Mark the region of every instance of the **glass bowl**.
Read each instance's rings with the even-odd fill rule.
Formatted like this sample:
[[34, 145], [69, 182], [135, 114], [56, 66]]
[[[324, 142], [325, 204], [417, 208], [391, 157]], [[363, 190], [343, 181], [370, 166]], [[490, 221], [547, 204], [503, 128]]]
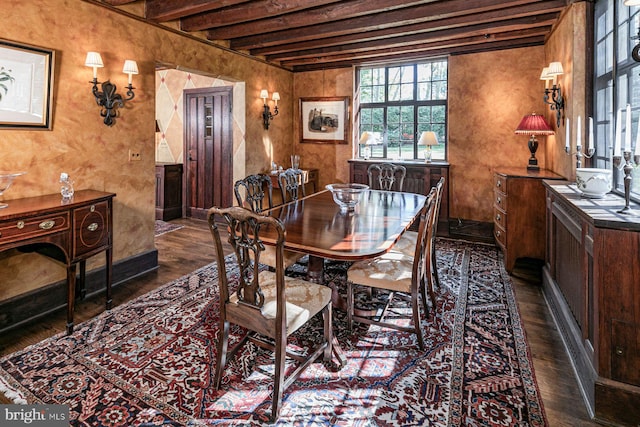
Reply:
[[330, 184], [325, 187], [327, 190], [331, 191], [334, 202], [341, 208], [341, 212], [353, 211], [359, 202], [361, 193], [369, 189], [369, 186], [364, 184], [350, 183], [337, 183], [335, 184]]
[[[8, 190], [11, 185], [16, 177], [20, 176], [25, 174], [27, 172], [14, 172], [0, 171], [0, 196], [2, 196], [4, 192]], [[8, 203], [0, 203], [0, 209], [8, 207]]]

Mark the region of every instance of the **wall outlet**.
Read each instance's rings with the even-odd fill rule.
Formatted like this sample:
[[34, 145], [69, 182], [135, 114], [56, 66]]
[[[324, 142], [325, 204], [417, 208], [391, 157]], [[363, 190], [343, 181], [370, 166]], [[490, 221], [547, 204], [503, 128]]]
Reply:
[[128, 158], [129, 162], [134, 161], [140, 161], [141, 159], [141, 154], [138, 152], [131, 150], [129, 150], [129, 153]]

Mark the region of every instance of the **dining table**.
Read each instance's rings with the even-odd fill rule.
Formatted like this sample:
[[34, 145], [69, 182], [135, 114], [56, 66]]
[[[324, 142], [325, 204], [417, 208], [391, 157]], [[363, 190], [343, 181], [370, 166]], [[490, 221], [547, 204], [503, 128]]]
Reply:
[[[316, 283], [323, 283], [324, 260], [358, 261], [377, 257], [389, 251], [402, 235], [418, 218], [426, 200], [426, 196], [414, 193], [366, 189], [360, 194], [358, 203], [352, 211], [343, 211], [339, 205], [335, 203], [331, 192], [327, 190], [317, 192], [300, 199], [270, 209], [266, 214], [280, 219], [286, 230], [284, 249], [309, 255], [307, 279]], [[275, 245], [276, 234], [265, 230], [261, 235], [264, 243]], [[337, 290], [333, 289], [334, 295], [333, 302], [338, 309], [345, 309], [344, 300], [337, 294]]]

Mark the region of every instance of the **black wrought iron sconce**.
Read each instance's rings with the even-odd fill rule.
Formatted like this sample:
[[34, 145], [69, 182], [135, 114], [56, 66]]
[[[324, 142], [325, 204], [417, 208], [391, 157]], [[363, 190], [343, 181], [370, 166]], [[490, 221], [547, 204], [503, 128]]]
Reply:
[[275, 105], [274, 107], [274, 111], [272, 114], [268, 104], [267, 103], [268, 95], [268, 91], [264, 88], [260, 93], [260, 97], [263, 101], [263, 119], [264, 129], [268, 130], [270, 123], [273, 119], [279, 112], [277, 104], [280, 99], [280, 96], [278, 92], [273, 92], [272, 97], [272, 101], [273, 99]]
[[[125, 60], [123, 72], [128, 75], [128, 83], [126, 97], [116, 93], [117, 89], [115, 84], [113, 84], [108, 80], [101, 83], [97, 79], [97, 68], [104, 67], [101, 56], [98, 52], [88, 52], [84, 65], [93, 68], [93, 80], [89, 83], [93, 84], [92, 92], [97, 104], [101, 108], [100, 112], [100, 116], [104, 118], [103, 123], [108, 126], [112, 126], [115, 122], [117, 116], [117, 112], [116, 108], [120, 108], [124, 107], [124, 103], [133, 99], [135, 95], [132, 83], [132, 74], [138, 74], [137, 62], [133, 60]], [[101, 92], [98, 88], [99, 83], [101, 86]]]
[[[548, 67], [545, 67], [542, 71], [540, 79], [545, 81], [544, 102], [549, 105], [551, 110], [556, 112], [556, 125], [558, 129], [561, 126], [565, 100], [564, 99], [560, 85], [557, 81], [557, 76], [562, 75], [563, 73], [563, 68], [561, 62], [551, 62]], [[552, 81], [552, 86], [549, 88], [549, 81]]]

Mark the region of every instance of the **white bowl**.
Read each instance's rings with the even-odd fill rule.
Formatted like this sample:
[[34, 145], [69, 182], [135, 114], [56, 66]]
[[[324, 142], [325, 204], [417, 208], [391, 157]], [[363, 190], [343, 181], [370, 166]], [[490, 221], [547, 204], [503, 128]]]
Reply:
[[359, 201], [361, 193], [369, 189], [369, 186], [364, 184], [350, 183], [327, 184], [325, 188], [332, 192], [334, 202], [340, 206], [342, 212], [350, 211], [354, 210]]
[[601, 198], [612, 189], [612, 171], [608, 169], [588, 168], [576, 168], [576, 183], [577, 187], [585, 197], [596, 198]]

